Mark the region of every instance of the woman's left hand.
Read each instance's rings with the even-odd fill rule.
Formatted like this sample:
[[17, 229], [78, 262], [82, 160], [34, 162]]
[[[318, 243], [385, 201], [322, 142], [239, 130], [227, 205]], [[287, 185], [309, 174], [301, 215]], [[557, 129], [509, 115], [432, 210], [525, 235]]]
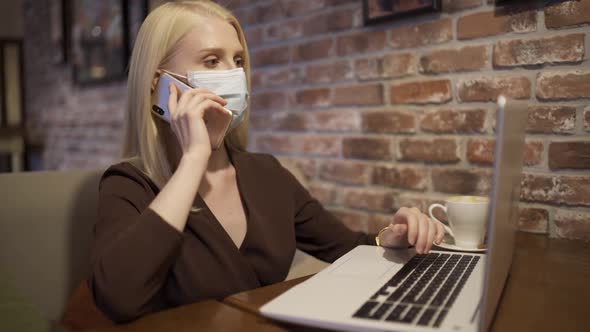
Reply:
[[391, 223], [386, 230], [382, 231], [380, 237], [380, 245], [384, 247], [395, 248], [406, 248], [410, 245], [414, 244], [417, 254], [428, 253], [434, 241], [439, 245], [444, 237], [444, 230], [440, 222], [433, 220], [416, 208], [411, 208], [401, 207], [395, 214]]

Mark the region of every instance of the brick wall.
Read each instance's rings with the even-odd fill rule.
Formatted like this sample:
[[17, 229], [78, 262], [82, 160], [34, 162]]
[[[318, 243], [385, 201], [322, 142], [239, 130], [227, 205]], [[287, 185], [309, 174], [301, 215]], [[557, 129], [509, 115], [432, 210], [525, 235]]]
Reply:
[[74, 84], [71, 66], [54, 63], [50, 32], [49, 0], [24, 0], [25, 32], [25, 72], [26, 124], [30, 143], [43, 145], [42, 160], [44, 169], [103, 168], [112, 163], [118, 158], [122, 137], [123, 118], [126, 92], [126, 83], [122, 81], [98, 86], [82, 88]]
[[[493, 102], [499, 93], [530, 102], [520, 225], [522, 230], [574, 239], [590, 239], [590, 0], [555, 2], [544, 7], [546, 1], [530, 2], [523, 7], [496, 7], [485, 0], [445, 0], [442, 14], [420, 16], [363, 28], [360, 1], [342, 0], [221, 0], [230, 4], [246, 29], [254, 67], [253, 81], [251, 150], [267, 152], [297, 162], [311, 181], [311, 192], [350, 227], [374, 232], [390, 220], [391, 213], [400, 206], [413, 205], [421, 208], [455, 194], [485, 194], [489, 192], [493, 145]], [[121, 139], [125, 92], [125, 82], [81, 89], [72, 84], [70, 67], [51, 63], [47, 0], [25, 0], [27, 124], [32, 140], [44, 143], [44, 168], [55, 169], [105, 167], [116, 160]]]
[[363, 26], [360, 1], [314, 0], [262, 1], [233, 1], [235, 12], [245, 28], [254, 66], [253, 77], [252, 150], [267, 152], [299, 163], [310, 180], [312, 193], [353, 229], [376, 231], [389, 222], [391, 213], [401, 206], [411, 205], [426, 209], [429, 204], [457, 194], [489, 194], [494, 144], [494, 102], [499, 94], [530, 102], [526, 144], [524, 158], [526, 165], [522, 184], [520, 230], [574, 239], [590, 239], [590, 24], [590, 0], [572, 1], [540, 1], [514, 6], [496, 6], [483, 0], [463, 0], [443, 1], [443, 13], [402, 19], [368, 27]]

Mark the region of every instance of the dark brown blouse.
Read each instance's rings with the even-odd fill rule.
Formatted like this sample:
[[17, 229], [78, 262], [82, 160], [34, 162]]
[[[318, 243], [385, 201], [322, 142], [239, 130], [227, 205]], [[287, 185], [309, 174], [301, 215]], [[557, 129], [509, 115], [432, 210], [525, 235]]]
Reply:
[[110, 167], [103, 175], [99, 191], [99, 220], [95, 228], [95, 241], [93, 249], [93, 267], [88, 283], [97, 306], [115, 322], [128, 321], [150, 312], [206, 299], [221, 299], [234, 293], [282, 281], [287, 276], [296, 247], [324, 261], [332, 262], [359, 244], [374, 244], [374, 236], [351, 231], [323, 207], [273, 156], [239, 151], [228, 146], [230, 159], [236, 170], [238, 188], [245, 208], [247, 223], [247, 231], [241, 247], [237, 247], [199, 194], [195, 200], [195, 205], [203, 210], [190, 213], [184, 232], [178, 232], [148, 207], [159, 191], [156, 185], [144, 174], [129, 163], [121, 163]]

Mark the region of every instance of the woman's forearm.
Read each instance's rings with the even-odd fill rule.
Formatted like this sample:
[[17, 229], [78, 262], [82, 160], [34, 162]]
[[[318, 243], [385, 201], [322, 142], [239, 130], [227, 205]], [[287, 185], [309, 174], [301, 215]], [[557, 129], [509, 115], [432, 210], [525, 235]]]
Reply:
[[176, 170], [172, 176], [161, 191], [148, 207], [154, 211], [165, 221], [179, 231], [183, 231], [190, 211], [193, 206], [194, 199], [198, 191], [199, 186], [206, 169], [208, 158], [201, 156], [189, 156], [185, 155], [182, 158]]

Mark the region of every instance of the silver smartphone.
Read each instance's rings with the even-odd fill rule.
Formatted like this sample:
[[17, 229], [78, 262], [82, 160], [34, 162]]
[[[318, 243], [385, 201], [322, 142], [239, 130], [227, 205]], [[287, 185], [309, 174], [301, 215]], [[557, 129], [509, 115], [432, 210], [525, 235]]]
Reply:
[[[218, 149], [221, 145], [232, 121], [232, 112], [224, 108], [224, 112], [217, 109], [206, 110], [203, 116], [203, 119], [207, 128], [211, 144], [212, 149]], [[170, 124], [170, 114], [168, 108], [169, 94], [169, 84], [173, 83], [183, 92], [192, 88], [179, 80], [166, 73], [160, 74], [160, 76], [153, 100], [152, 113]]]

